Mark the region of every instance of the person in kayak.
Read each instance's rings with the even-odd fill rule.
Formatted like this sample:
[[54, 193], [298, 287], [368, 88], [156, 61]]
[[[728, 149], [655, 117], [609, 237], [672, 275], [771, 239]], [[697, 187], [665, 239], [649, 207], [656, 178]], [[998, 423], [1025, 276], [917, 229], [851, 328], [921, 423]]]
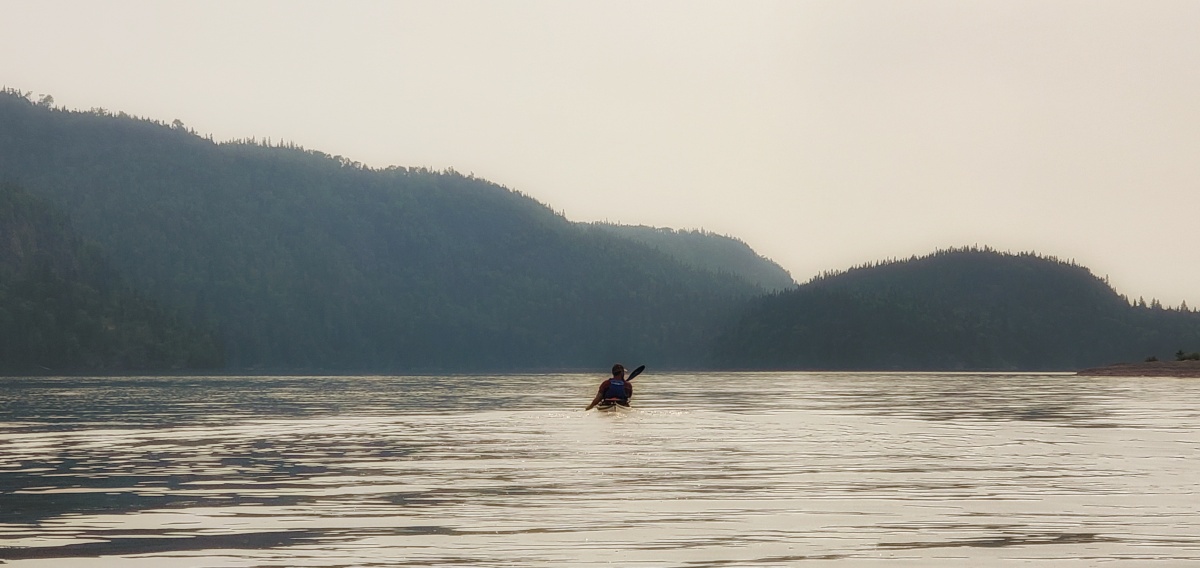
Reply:
[[629, 401], [633, 393], [632, 383], [625, 379], [625, 368], [620, 364], [615, 364], [612, 368], [612, 377], [602, 382], [594, 399], [584, 410], [589, 410], [599, 404], [617, 404], [623, 406], [629, 406]]

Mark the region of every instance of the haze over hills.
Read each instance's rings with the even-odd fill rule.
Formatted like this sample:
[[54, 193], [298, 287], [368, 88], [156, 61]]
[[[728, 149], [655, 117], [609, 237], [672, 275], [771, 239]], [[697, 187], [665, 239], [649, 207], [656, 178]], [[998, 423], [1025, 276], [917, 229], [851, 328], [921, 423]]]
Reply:
[[[0, 181], [17, 185], [60, 221], [38, 229], [92, 242], [133, 295], [169, 322], [150, 335], [194, 338], [198, 353], [157, 360], [168, 366], [203, 366], [222, 358], [225, 370], [268, 372], [448, 372], [604, 369], [615, 360], [664, 368], [1015, 370], [1068, 369], [1200, 349], [1200, 321], [1193, 311], [1131, 304], [1085, 268], [1030, 254], [1009, 255], [987, 250], [955, 250], [823, 276], [796, 288], [788, 273], [735, 238], [694, 231], [573, 222], [517, 191], [473, 176], [415, 168], [370, 169], [345, 158], [287, 145], [273, 146], [251, 141], [216, 143], [184, 128], [103, 111], [69, 112], [10, 91], [0, 94]], [[53, 343], [72, 342], [70, 318], [50, 318], [54, 332], [41, 333], [40, 367], [95, 369], [94, 363], [54, 361]], [[54, 299], [0, 296], [10, 314], [17, 300], [28, 313], [57, 314]], [[130, 363], [103, 363], [107, 370], [147, 368]], [[111, 353], [91, 356], [90, 361], [130, 361]]]
[[691, 267], [718, 273], [727, 273], [744, 279], [767, 291], [780, 291], [797, 285], [790, 274], [776, 263], [757, 254], [745, 243], [739, 239], [698, 230], [687, 231], [643, 226], [635, 226], [604, 223], [595, 223], [594, 226], [648, 245], [655, 249], [666, 253]]
[[217, 144], [182, 128], [100, 111], [80, 112], [55, 109], [10, 92], [0, 97], [0, 179], [14, 181], [67, 214], [78, 231], [104, 248], [115, 266], [145, 295], [198, 321], [215, 322], [223, 338], [228, 365], [233, 369], [359, 371], [472, 370], [603, 368], [616, 359], [653, 361], [660, 365], [691, 365], [700, 360], [719, 322], [763, 288], [740, 275], [746, 262], [783, 270], [722, 236], [681, 234], [695, 253], [712, 244], [709, 260], [745, 255], [736, 268], [720, 269], [721, 260], [700, 267], [607, 228], [574, 223], [522, 194], [473, 176], [409, 168], [369, 169], [346, 159], [290, 147], [270, 147], [250, 142]]
[[36, 198], [10, 184], [0, 183], [0, 373], [143, 371], [219, 368], [224, 364], [218, 340], [211, 330], [199, 329], [135, 293], [96, 248], [76, 236], [67, 219]]
[[717, 365], [729, 368], [772, 369], [902, 370], [1070, 370], [1149, 357], [1162, 357], [1200, 344], [1200, 314], [1185, 308], [1169, 309], [1142, 301], [1131, 303], [1084, 267], [1031, 253], [1009, 254], [982, 248], [962, 248], [821, 276], [795, 289], [762, 297], [717, 342]]

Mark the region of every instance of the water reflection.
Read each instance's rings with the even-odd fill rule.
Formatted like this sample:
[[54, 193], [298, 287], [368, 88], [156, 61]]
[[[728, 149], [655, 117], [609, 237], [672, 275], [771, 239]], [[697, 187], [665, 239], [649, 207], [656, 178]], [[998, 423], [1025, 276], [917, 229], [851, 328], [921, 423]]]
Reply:
[[203, 565], [208, 566], [582, 565], [785, 566], [820, 560], [857, 566], [883, 561], [924, 566], [996, 563], [1074, 564], [1079, 557], [1101, 560], [1200, 559], [1200, 478], [1195, 473], [1200, 439], [1197, 382], [1163, 379], [1101, 379], [1054, 375], [746, 374], [723, 377], [664, 373], [640, 377], [634, 412], [612, 415], [582, 412], [597, 379], [578, 375], [544, 375], [532, 380], [544, 390], [531, 397], [511, 387], [529, 377], [245, 377], [5, 379], [0, 395], [0, 559], [19, 566]]

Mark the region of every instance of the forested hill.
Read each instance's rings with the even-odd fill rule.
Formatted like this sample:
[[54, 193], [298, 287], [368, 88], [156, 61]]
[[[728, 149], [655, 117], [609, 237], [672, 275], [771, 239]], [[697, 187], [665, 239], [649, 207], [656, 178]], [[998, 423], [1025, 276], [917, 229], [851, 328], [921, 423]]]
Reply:
[[51, 207], [11, 184], [0, 183], [0, 374], [130, 371], [166, 371], [180, 369], [218, 368], [223, 364], [219, 343], [214, 334], [197, 329], [134, 293], [109, 265], [100, 251], [76, 236], [67, 219]]
[[1123, 361], [1140, 361], [1149, 356], [1162, 357], [1200, 344], [1200, 314], [1186, 309], [1134, 306], [1084, 267], [1032, 254], [1015, 255], [977, 249], [958, 249], [907, 260], [865, 267], [818, 278], [793, 290], [760, 298], [718, 342], [717, 363], [722, 367], [764, 369], [918, 370], [1071, 370]]
[[318, 152], [252, 143], [215, 143], [182, 127], [100, 111], [81, 112], [52, 108], [11, 91], [0, 95], [0, 180], [14, 182], [66, 213], [81, 236], [98, 243], [134, 289], [195, 322], [211, 322], [219, 329], [230, 369], [328, 371], [513, 370], [561, 368], [605, 368], [616, 360], [664, 365], [693, 365], [703, 356], [721, 321], [761, 289], [727, 271], [695, 268], [663, 251], [592, 226], [570, 222], [534, 200], [488, 181], [455, 173], [401, 168], [378, 170]]
[[790, 274], [775, 262], [759, 255], [744, 242], [732, 237], [699, 230], [677, 230], [666, 228], [597, 223], [596, 227], [610, 231], [614, 234], [635, 240], [672, 256], [693, 267], [718, 273], [728, 273], [741, 278], [767, 291], [778, 291], [793, 287], [795, 283]]

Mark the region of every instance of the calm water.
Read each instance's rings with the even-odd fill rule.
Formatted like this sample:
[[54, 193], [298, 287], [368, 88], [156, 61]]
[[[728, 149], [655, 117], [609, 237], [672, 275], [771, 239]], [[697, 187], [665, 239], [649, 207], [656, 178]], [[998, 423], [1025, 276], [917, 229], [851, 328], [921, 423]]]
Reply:
[[651, 371], [636, 380], [635, 410], [613, 415], [582, 411], [602, 376], [166, 378], [0, 379], [0, 559], [15, 567], [668, 566], [1009, 566], [1176, 565], [1200, 562], [1200, 380], [1097, 378], [1051, 375], [798, 374], [666, 375]]

